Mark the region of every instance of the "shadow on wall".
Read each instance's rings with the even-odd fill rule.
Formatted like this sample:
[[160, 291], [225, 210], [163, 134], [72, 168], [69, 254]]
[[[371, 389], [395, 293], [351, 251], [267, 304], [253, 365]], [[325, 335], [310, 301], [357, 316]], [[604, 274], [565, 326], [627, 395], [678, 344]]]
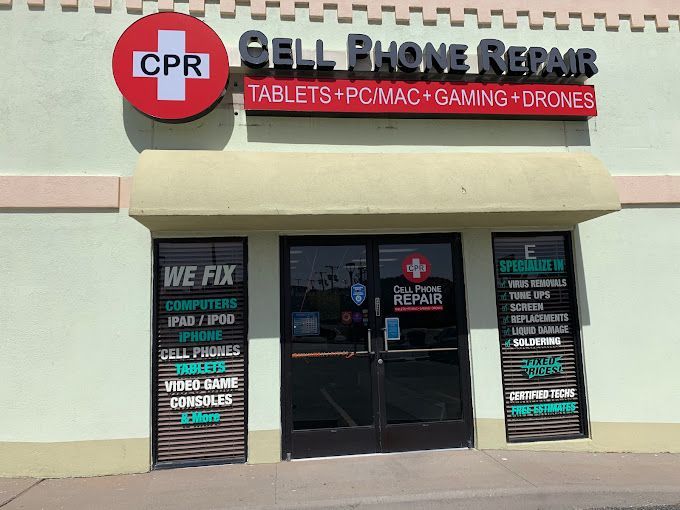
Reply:
[[575, 281], [577, 293], [577, 301], [579, 312], [579, 317], [581, 325], [589, 325], [590, 321], [588, 297], [587, 284], [587, 280], [585, 274], [582, 246], [581, 233], [578, 224], [573, 233], [573, 259], [575, 275]]
[[[240, 126], [246, 125], [247, 142], [289, 145], [295, 145], [297, 150], [304, 151], [304, 145], [349, 146], [366, 147], [389, 146], [472, 147], [508, 147], [526, 151], [528, 147], [582, 147], [590, 145], [589, 126], [587, 121], [579, 121], [437, 118], [385, 118], [293, 116], [270, 116], [249, 114], [233, 105], [233, 92], [240, 92], [235, 80], [216, 108], [203, 117], [188, 123], [170, 124], [154, 121], [141, 113], [122, 98], [124, 125], [129, 140], [138, 152], [148, 149], [184, 149], [223, 150], [233, 134], [236, 120]], [[236, 119], [237, 114], [246, 118]]]
[[590, 146], [590, 139], [587, 121], [499, 120], [465, 119], [341, 118], [257, 116], [251, 115], [247, 117], [247, 138], [249, 142], [259, 142], [289, 144], [311, 144], [369, 146], [388, 146], [393, 145], [416, 146], [473, 147], [482, 146], [525, 147], [530, 146], [543, 147]]
[[155, 121], [144, 115], [123, 99], [123, 113], [124, 127], [128, 138], [136, 150], [141, 153], [144, 149], [211, 150], [223, 150], [231, 137], [234, 127], [234, 111], [230, 101], [225, 97], [214, 109], [204, 116], [194, 121], [185, 123], [171, 124]]

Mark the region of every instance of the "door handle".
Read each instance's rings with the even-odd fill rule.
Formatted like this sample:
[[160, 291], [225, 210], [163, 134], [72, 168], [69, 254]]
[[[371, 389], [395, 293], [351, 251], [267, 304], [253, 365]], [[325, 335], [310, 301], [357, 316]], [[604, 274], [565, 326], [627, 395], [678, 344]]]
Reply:
[[384, 348], [385, 352], [389, 352], [387, 336], [386, 332], [386, 328], [382, 328], [384, 341]]
[[368, 328], [367, 333], [367, 348], [369, 353], [371, 353], [373, 352], [371, 342], [371, 330], [372, 329]]

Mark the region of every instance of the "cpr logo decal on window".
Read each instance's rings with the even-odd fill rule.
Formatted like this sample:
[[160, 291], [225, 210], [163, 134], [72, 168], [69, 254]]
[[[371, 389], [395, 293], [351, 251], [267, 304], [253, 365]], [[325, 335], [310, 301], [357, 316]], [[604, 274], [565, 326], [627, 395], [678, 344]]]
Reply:
[[413, 283], [421, 283], [429, 278], [431, 271], [431, 265], [429, 260], [423, 255], [419, 253], [414, 253], [407, 256], [402, 262], [402, 271], [407, 280]]
[[219, 36], [205, 23], [188, 15], [176, 13], [159, 13], [144, 17], [132, 24], [120, 37], [115, 47], [112, 62], [114, 78], [122, 94], [132, 105], [143, 113], [158, 120], [172, 122], [191, 120], [207, 112], [221, 99], [227, 83], [229, 68], [227, 52]]

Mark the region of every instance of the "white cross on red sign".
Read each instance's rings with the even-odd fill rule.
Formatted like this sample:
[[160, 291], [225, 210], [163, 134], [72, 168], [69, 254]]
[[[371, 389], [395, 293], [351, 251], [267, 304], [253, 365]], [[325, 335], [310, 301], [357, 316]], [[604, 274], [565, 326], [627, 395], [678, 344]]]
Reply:
[[426, 264], [421, 264], [420, 258], [413, 258], [412, 263], [407, 266], [407, 272], [411, 273], [412, 277], [417, 279], [421, 277], [421, 272], [425, 272], [427, 268]]
[[402, 263], [402, 271], [406, 279], [414, 283], [420, 283], [426, 280], [430, 276], [431, 270], [431, 265], [429, 260], [423, 255], [419, 253], [415, 253], [407, 256]]
[[203, 53], [187, 54], [186, 49], [186, 32], [175, 30], [158, 30], [158, 52], [133, 51], [133, 77], [152, 78], [157, 79], [157, 100], [185, 101], [185, 83], [187, 79], [206, 79], [210, 78], [209, 53]]
[[177, 13], [159, 13], [144, 17], [132, 24], [120, 37], [114, 50], [112, 66], [115, 81], [124, 97], [137, 109], [155, 119], [165, 121], [191, 120], [210, 110], [220, 99], [224, 93], [229, 73], [229, 65], [226, 50], [219, 36], [205, 23], [191, 16]]

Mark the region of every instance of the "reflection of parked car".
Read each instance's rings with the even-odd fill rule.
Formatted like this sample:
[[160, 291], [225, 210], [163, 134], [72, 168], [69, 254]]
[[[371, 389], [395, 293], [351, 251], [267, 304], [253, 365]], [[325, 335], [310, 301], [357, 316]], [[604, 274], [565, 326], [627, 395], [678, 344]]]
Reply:
[[410, 347], [415, 349], [420, 348], [426, 348], [426, 341], [427, 329], [409, 329], [406, 334], [405, 340]]
[[341, 333], [337, 328], [330, 328], [320, 327], [320, 337], [325, 338], [328, 343], [343, 343], [347, 341], [346, 336]]
[[458, 347], [457, 328], [453, 327], [449, 327], [443, 329], [435, 335], [434, 339], [435, 343], [434, 347]]

